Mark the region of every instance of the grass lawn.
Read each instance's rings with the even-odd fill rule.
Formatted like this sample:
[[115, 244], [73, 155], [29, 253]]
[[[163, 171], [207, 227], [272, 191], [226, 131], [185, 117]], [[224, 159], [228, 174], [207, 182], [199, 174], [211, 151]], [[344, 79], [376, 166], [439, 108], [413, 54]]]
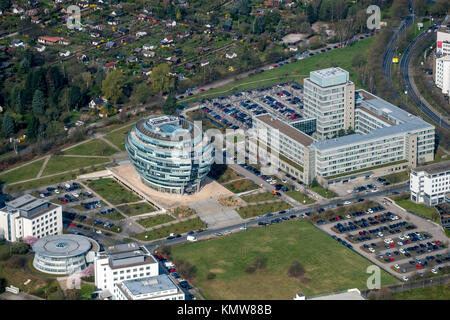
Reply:
[[242, 177], [238, 175], [235, 171], [226, 165], [222, 164], [219, 165], [214, 163], [208, 175], [213, 179], [217, 180], [220, 183], [224, 183], [237, 179], [242, 178]]
[[436, 152], [434, 160], [426, 163], [427, 164], [437, 163], [438, 162], [450, 160], [450, 156], [445, 153], [439, 146]]
[[315, 202], [315, 200], [309, 197], [305, 194], [299, 191], [291, 190], [287, 192], [285, 192], [285, 194], [299, 202], [303, 204], [311, 204]]
[[9, 193], [14, 193], [26, 190], [33, 189], [54, 184], [76, 179], [77, 175], [77, 172], [70, 172], [72, 173], [67, 173], [50, 177], [44, 178], [39, 179], [31, 181], [12, 185], [8, 185], [5, 191]]
[[39, 172], [45, 160], [44, 158], [40, 160], [36, 161], [20, 168], [15, 169], [7, 173], [0, 173], [0, 182], [6, 184], [7, 184], [24, 180], [35, 178]]
[[450, 238], [450, 229], [446, 228], [444, 228], [445, 233], [448, 238]]
[[115, 205], [125, 203], [136, 202], [141, 200], [139, 197], [131, 192], [111, 178], [103, 178], [101, 179], [93, 180], [88, 183], [88, 186], [109, 202]]
[[80, 299], [83, 300], [89, 300], [95, 290], [95, 285], [93, 284], [88, 283], [84, 283], [81, 285], [80, 292]]
[[279, 198], [270, 192], [262, 192], [264, 193], [259, 193], [241, 197], [244, 201], [249, 202], [256, 202], [270, 200], [275, 200]]
[[393, 184], [409, 180], [409, 172], [407, 171], [403, 171], [395, 173], [394, 173], [387, 175], [380, 177], [387, 180], [386, 181], [392, 184]]
[[96, 213], [96, 216], [101, 218], [105, 218], [111, 220], [121, 220], [126, 218], [120, 213], [116, 210], [112, 212], [107, 214]]
[[398, 205], [405, 209], [405, 210], [410, 211], [422, 216], [435, 222], [440, 224], [441, 223], [438, 211], [433, 207], [429, 207], [425, 205], [421, 204], [418, 204], [410, 200], [409, 195], [409, 194], [405, 195], [401, 195], [397, 197], [391, 197], [396, 203]]
[[259, 188], [259, 186], [250, 181], [245, 179], [241, 179], [224, 185], [227, 189], [235, 193], [241, 193], [247, 191], [254, 190]]
[[447, 284], [436, 286], [421, 288], [394, 293], [392, 295], [392, 300], [450, 300], [450, 285], [448, 282]]
[[327, 189], [320, 185], [317, 185], [313, 187], [309, 186], [308, 188], [313, 191], [325, 198], [330, 199], [338, 196], [336, 193], [331, 190]]
[[143, 226], [143, 227], [148, 228], [158, 225], [173, 221], [175, 220], [173, 217], [167, 214], [159, 214], [161, 215], [157, 215], [137, 220], [136, 222]]
[[130, 216], [138, 215], [155, 211], [155, 208], [147, 203], [146, 202], [142, 202], [142, 203], [131, 204], [127, 205], [123, 205], [116, 207], [119, 209], [124, 213]]
[[103, 158], [92, 158], [72, 157], [56, 156], [52, 156], [48, 162], [44, 170], [43, 175], [44, 176], [66, 171], [90, 166], [108, 162], [110, 160]]
[[118, 151], [103, 141], [98, 139], [94, 139], [90, 141], [77, 146], [68, 150], [64, 151], [64, 155], [79, 155], [100, 156], [111, 156]]
[[197, 100], [216, 96], [225, 95], [240, 91], [252, 89], [288, 81], [297, 81], [303, 84], [303, 79], [309, 76], [310, 71], [331, 67], [337, 65], [344, 69], [349, 71], [350, 77], [357, 87], [364, 87], [359, 81], [355, 69], [352, 64], [352, 60], [355, 55], [362, 53], [366, 57], [373, 39], [369, 38], [357, 42], [345, 48], [332, 50], [326, 53], [319, 54], [308, 58], [260, 73], [256, 75], [250, 76], [204, 92], [182, 100], [181, 103], [186, 102], [191, 102]]
[[[329, 236], [303, 220], [296, 220], [266, 227], [254, 228], [228, 236], [171, 247], [172, 261], [188, 261], [198, 269], [193, 284], [200, 289], [206, 299], [230, 300], [249, 299], [261, 300], [278, 299], [292, 299], [299, 291], [308, 296], [338, 291], [356, 287], [362, 289], [366, 288], [367, 277], [366, 268], [372, 263], [351, 250], [341, 245]], [[303, 266], [306, 272], [304, 277], [300, 279], [295, 279], [288, 276], [287, 271], [293, 260], [299, 261]], [[253, 273], [248, 273], [244, 270], [253, 263], [257, 257], [266, 258], [266, 267]], [[381, 271], [381, 285], [399, 283], [396, 279], [384, 271]], [[216, 275], [212, 281], [207, 279], [208, 272]]]
[[203, 222], [200, 218], [195, 218], [185, 221], [181, 222], [148, 231], [135, 235], [135, 238], [145, 241], [146, 240], [153, 240], [168, 237], [172, 233], [176, 234], [180, 234], [194, 230], [201, 229], [205, 228], [205, 224]]
[[125, 151], [125, 139], [127, 132], [131, 129], [134, 124], [135, 123], [133, 123], [119, 130], [113, 132], [105, 136], [105, 138], [121, 149], [123, 151]]
[[290, 208], [292, 207], [291, 205], [283, 201], [278, 202], [268, 203], [266, 204], [252, 205], [241, 207], [236, 210], [239, 214], [244, 219], [248, 218], [265, 214], [274, 212]]

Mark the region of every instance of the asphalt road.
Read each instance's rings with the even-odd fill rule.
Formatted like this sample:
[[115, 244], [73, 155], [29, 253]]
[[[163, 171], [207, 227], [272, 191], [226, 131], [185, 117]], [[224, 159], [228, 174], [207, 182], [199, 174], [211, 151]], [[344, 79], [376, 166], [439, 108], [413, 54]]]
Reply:
[[[353, 194], [346, 197], [342, 197], [314, 207], [314, 209], [310, 207], [303, 209], [294, 208], [286, 210], [286, 214], [273, 214], [273, 216], [268, 217], [264, 215], [260, 218], [256, 217], [241, 223], [216, 229], [205, 230], [195, 235], [199, 240], [208, 238], [214, 236], [219, 232], [223, 234], [227, 231], [238, 231], [243, 227], [256, 227], [260, 221], [267, 222], [275, 218], [289, 217], [290, 215], [294, 214], [298, 215], [309, 211], [313, 211], [321, 208], [325, 209], [333, 207], [337, 204], [346, 201], [356, 202], [360, 198], [369, 199], [373, 199], [381, 196], [385, 196], [393, 193], [394, 192], [400, 192], [407, 191], [409, 188], [408, 184], [402, 184], [394, 187], [369, 194], [359, 194], [357, 195]], [[145, 245], [148, 250], [152, 252], [159, 247], [164, 246], [169, 246], [182, 243], [187, 242], [187, 237], [186, 235], [170, 240], [165, 239], [156, 241], [152, 243]]]

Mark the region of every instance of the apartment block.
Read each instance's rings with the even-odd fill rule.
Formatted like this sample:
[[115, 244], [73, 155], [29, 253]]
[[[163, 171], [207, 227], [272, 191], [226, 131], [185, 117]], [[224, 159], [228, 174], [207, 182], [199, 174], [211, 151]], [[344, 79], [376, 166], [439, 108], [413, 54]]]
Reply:
[[437, 87], [441, 89], [443, 93], [448, 95], [450, 91], [450, 55], [446, 55], [436, 59], [435, 76], [435, 83]]
[[40, 238], [52, 235], [58, 235], [62, 234], [62, 209], [60, 205], [55, 204], [43, 199], [36, 198], [28, 194], [27, 194], [6, 203], [4, 207], [0, 209], [0, 236], [2, 236], [8, 241], [14, 242], [29, 236]]

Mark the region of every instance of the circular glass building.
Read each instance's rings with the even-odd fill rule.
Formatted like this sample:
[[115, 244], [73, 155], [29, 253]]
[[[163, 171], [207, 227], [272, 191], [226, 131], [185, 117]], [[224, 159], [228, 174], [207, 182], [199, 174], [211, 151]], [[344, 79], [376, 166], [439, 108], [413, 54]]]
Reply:
[[83, 270], [86, 266], [86, 256], [93, 247], [91, 240], [85, 236], [67, 234], [44, 237], [33, 243], [32, 248], [35, 253], [33, 264], [34, 267], [42, 272], [54, 274], [71, 274]]
[[128, 134], [125, 144], [130, 159], [142, 181], [150, 187], [161, 192], [181, 194], [190, 194], [199, 190], [202, 179], [207, 175], [214, 160], [214, 154], [213, 147], [206, 135], [204, 135], [199, 127], [186, 119], [173, 116], [155, 115], [137, 121]]

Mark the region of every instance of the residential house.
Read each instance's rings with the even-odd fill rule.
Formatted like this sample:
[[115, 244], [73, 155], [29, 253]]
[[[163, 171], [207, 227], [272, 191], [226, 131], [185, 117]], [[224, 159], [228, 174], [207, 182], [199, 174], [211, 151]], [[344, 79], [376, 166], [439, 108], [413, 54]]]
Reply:
[[138, 32], [136, 34], [136, 38], [139, 38], [147, 35], [147, 32], [143, 31]]
[[153, 51], [146, 50], [142, 50], [142, 55], [147, 58], [151, 58], [155, 57], [155, 52]]
[[106, 49], [110, 49], [114, 47], [115, 46], [115, 42], [113, 41], [108, 41], [105, 45]]
[[235, 52], [234, 52], [227, 52], [226, 54], [226, 58], [229, 59], [233, 59], [238, 56], [237, 55]]
[[188, 63], [185, 65], [185, 69], [188, 71], [194, 70], [195, 68], [195, 67], [192, 63]]
[[26, 15], [31, 17], [36, 15], [38, 14], [38, 10], [36, 9], [29, 9], [31, 10], [27, 10], [25, 13]]
[[44, 52], [46, 48], [44, 45], [39, 44], [35, 46], [36, 50], [39, 52]]
[[176, 27], [176, 23], [177, 24], [175, 20], [169, 20], [167, 21], [166, 22], [166, 27]]
[[152, 50], [156, 49], [157, 46], [156, 45], [145, 43], [147, 44], [144, 44], [142, 48], [145, 50]]
[[24, 42], [22, 40], [18, 39], [13, 39], [11, 42], [11, 46], [14, 47], [24, 47], [26, 46]]
[[131, 57], [127, 57], [126, 60], [127, 63], [137, 63], [139, 61], [137, 57], [135, 56], [129, 56]]
[[70, 41], [61, 37], [56, 36], [54, 37], [45, 36], [41, 36], [38, 38], [38, 42], [47, 45], [69, 45], [70, 43]]
[[12, 12], [15, 14], [21, 14], [25, 12], [25, 10], [21, 7], [16, 5], [12, 5], [12, 9], [13, 7]]
[[105, 106], [108, 100], [102, 97], [98, 96], [96, 97], [90, 101], [89, 106], [89, 108], [93, 109], [97, 109], [101, 108]]
[[70, 53], [72, 53], [68, 50], [62, 50], [64, 51], [60, 51], [59, 54], [60, 57], [66, 57], [70, 56]]
[[203, 61], [200, 63], [201, 68], [202, 67], [209, 65], [209, 61], [207, 60]]
[[115, 69], [116, 63], [114, 62], [110, 62], [106, 63], [103, 67], [103, 68], [105, 72], [109, 72], [111, 69]]
[[42, 21], [39, 19], [39, 17], [34, 16], [30, 18], [30, 19], [32, 23], [38, 24]]

